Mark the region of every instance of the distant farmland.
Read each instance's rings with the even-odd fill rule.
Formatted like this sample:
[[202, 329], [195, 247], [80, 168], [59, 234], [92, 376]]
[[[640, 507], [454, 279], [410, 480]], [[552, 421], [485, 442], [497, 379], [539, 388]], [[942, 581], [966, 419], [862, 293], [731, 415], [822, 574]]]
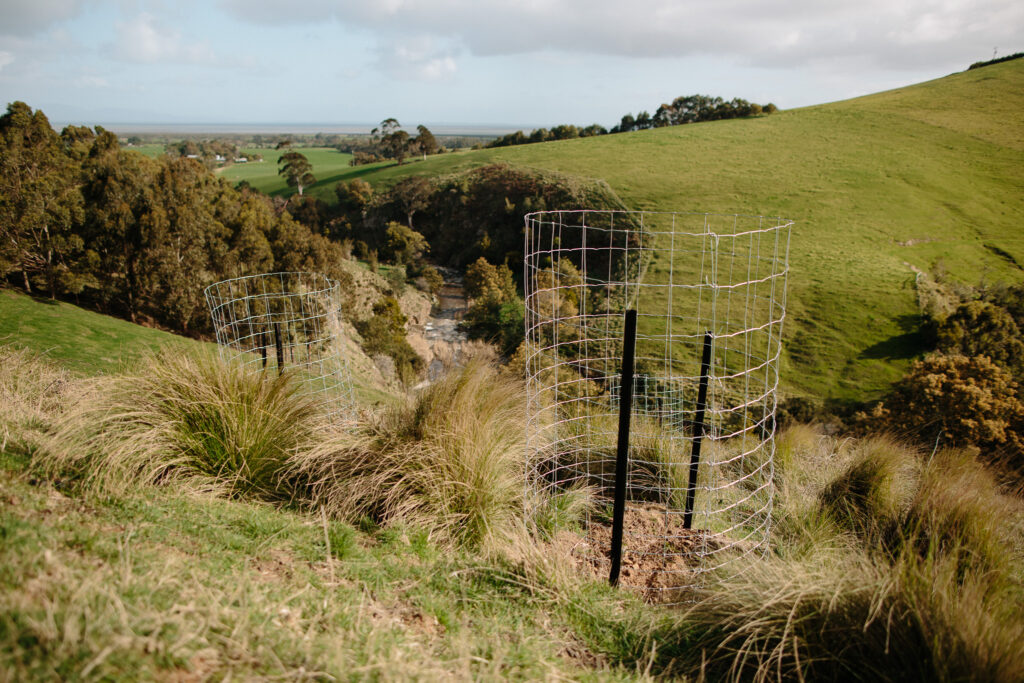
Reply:
[[[288, 196], [294, 193], [293, 189], [287, 186], [283, 178], [278, 175], [278, 159], [285, 150], [259, 148], [243, 148], [239, 152], [249, 155], [263, 154], [263, 161], [253, 161], [246, 163], [229, 165], [217, 173], [234, 184], [244, 179], [255, 189], [273, 196]], [[317, 183], [303, 192], [332, 203], [336, 202], [334, 188], [339, 180], [355, 177], [360, 169], [348, 165], [353, 155], [330, 148], [300, 148], [294, 149], [307, 157], [313, 167], [313, 174], [317, 179]]]

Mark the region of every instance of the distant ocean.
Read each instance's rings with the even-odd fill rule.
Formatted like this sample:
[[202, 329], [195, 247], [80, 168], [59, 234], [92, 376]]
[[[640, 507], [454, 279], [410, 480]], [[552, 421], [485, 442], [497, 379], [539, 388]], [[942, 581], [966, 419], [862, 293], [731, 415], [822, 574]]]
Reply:
[[[155, 134], [196, 135], [211, 134], [280, 135], [284, 134], [313, 135], [320, 133], [327, 135], [340, 134], [367, 134], [379, 124], [326, 124], [239, 123], [235, 124], [219, 123], [125, 123], [99, 123], [102, 127], [119, 135], [144, 134]], [[486, 136], [495, 137], [521, 130], [531, 130], [529, 126], [464, 124], [425, 124], [434, 135]], [[58, 121], [51, 121], [51, 125], [58, 131], [69, 123]], [[410, 128], [410, 132], [415, 132], [415, 128]]]

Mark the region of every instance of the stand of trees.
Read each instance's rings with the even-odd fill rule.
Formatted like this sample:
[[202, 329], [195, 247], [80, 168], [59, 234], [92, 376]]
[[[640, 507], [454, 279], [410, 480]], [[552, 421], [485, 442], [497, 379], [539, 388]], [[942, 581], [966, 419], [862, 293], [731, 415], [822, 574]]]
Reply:
[[968, 70], [971, 70], [995, 64], [1022, 58], [1024, 58], [1024, 52], [1019, 52], [1013, 54], [985, 61], [981, 61], [973, 63], [969, 66]]
[[[394, 264], [392, 288], [397, 295], [408, 279], [427, 291], [437, 291], [443, 280], [426, 259], [461, 269], [473, 264], [474, 279], [498, 283], [480, 287], [468, 327], [473, 335], [498, 342], [507, 352], [522, 330], [522, 306], [510, 265], [522, 261], [522, 214], [552, 206], [624, 207], [607, 185], [558, 174], [496, 165], [438, 178], [409, 177], [381, 192], [359, 179], [337, 186], [338, 205], [332, 207], [315, 197], [296, 195], [287, 200], [233, 187], [195, 159], [170, 154], [154, 159], [121, 148], [117, 136], [100, 128], [68, 126], [58, 135], [42, 112], [15, 101], [0, 118], [0, 278], [32, 295], [67, 299], [102, 312], [200, 337], [211, 332], [202, 292], [213, 281], [262, 272], [312, 270], [343, 281], [350, 280], [341, 262], [351, 256]], [[396, 362], [415, 370], [418, 366], [394, 336], [398, 317], [387, 306], [373, 314], [381, 320], [366, 328]]]
[[774, 104], [761, 105], [737, 98], [728, 101], [707, 95], [691, 95], [676, 98], [671, 104], [661, 104], [652, 117], [647, 111], [642, 111], [635, 117], [630, 113], [623, 116], [619, 124], [608, 130], [596, 124], [582, 128], [571, 125], [558, 125], [549, 130], [545, 128], [535, 129], [528, 135], [520, 131], [499, 138], [486, 146], [491, 147], [500, 147], [531, 143], [624, 132], [697, 122], [771, 114], [778, 110]]
[[349, 150], [353, 155], [350, 165], [359, 165], [392, 159], [402, 165], [408, 157], [418, 155], [425, 159], [427, 155], [439, 153], [443, 150], [435, 137], [427, 127], [421, 124], [417, 128], [417, 136], [411, 136], [402, 128], [400, 123], [394, 118], [386, 118], [379, 127], [373, 129], [369, 139], [361, 145], [353, 145]]
[[201, 294], [205, 285], [229, 277], [276, 270], [314, 270], [339, 278], [342, 247], [293, 219], [286, 209], [262, 194], [233, 188], [194, 159], [165, 156], [156, 160], [120, 148], [117, 137], [104, 129], [68, 126], [58, 136], [43, 113], [14, 101], [0, 119], [0, 277], [32, 294], [68, 298], [100, 311], [190, 334], [206, 333], [210, 325]]

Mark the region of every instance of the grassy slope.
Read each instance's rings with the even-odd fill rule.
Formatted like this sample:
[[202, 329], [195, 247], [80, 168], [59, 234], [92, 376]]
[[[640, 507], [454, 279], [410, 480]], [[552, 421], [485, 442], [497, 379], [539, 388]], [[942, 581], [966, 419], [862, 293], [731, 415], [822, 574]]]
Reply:
[[32, 298], [16, 291], [0, 289], [0, 343], [34, 349], [79, 373], [89, 374], [114, 372], [123, 369], [146, 354], [175, 344], [188, 352], [196, 352], [206, 344], [159, 330], [147, 328], [122, 320], [92, 312], [67, 303]]
[[[216, 346], [160, 330], [143, 327], [120, 319], [89, 311], [68, 303], [32, 298], [16, 290], [0, 289], [0, 344], [36, 350], [78, 374], [110, 373], [127, 369], [144, 356], [170, 346], [178, 347], [185, 353], [197, 353], [214, 350]], [[353, 383], [357, 398], [366, 403], [390, 400], [391, 396], [381, 389], [366, 366], [370, 361], [363, 356], [353, 359]], [[353, 342], [349, 352], [354, 354], [358, 351]]]
[[593, 138], [439, 156], [422, 162], [372, 169], [364, 178], [373, 183], [389, 183], [404, 175], [447, 173], [499, 160], [605, 179], [631, 207], [651, 209], [780, 215], [797, 220], [792, 237], [784, 388], [791, 393], [862, 399], [878, 396], [920, 350], [913, 269], [945, 269], [951, 276], [970, 283], [1024, 280], [1024, 165], [1020, 164], [1024, 140], [1024, 62], [1016, 60], [873, 96], [779, 113], [770, 117], [716, 122]]
[[[66, 496], [46, 482], [31, 480], [0, 450], [0, 658], [0, 680], [200, 680], [236, 678], [244, 680], [435, 679], [543, 680], [555, 678], [625, 680], [631, 667], [611, 668], [569, 634], [587, 620], [502, 568], [464, 553], [442, 552], [422, 535], [391, 531], [358, 531], [345, 524], [251, 503], [149, 489], [133, 495], [91, 501]], [[604, 590], [598, 604], [609, 603], [610, 591]]]

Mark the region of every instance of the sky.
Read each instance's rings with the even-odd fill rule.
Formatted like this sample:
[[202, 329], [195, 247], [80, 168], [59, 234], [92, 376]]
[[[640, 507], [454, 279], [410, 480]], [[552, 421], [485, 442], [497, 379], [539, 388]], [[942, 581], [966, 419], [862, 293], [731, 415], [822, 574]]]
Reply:
[[839, 100], [921, 82], [966, 69], [970, 63], [1024, 50], [1024, 0], [1013, 0], [413, 0], [0, 0], [0, 105], [19, 100], [44, 111], [54, 124], [242, 124], [371, 125], [392, 116], [410, 129], [419, 124], [528, 128], [564, 123], [614, 125], [626, 113], [651, 112], [678, 96], [700, 93], [792, 108]]

